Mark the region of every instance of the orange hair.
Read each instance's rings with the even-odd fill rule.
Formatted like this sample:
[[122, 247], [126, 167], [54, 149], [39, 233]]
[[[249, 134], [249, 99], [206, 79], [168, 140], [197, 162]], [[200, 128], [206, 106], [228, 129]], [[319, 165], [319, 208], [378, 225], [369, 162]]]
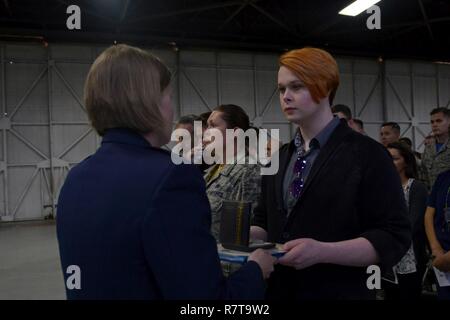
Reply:
[[311, 96], [316, 103], [319, 103], [319, 100], [324, 98], [329, 95], [329, 103], [332, 105], [339, 83], [339, 72], [336, 60], [327, 52], [321, 49], [315, 48], [304, 48], [300, 49], [292, 50], [282, 55], [279, 59], [279, 65], [287, 68], [295, 74], [304, 84], [310, 92]]

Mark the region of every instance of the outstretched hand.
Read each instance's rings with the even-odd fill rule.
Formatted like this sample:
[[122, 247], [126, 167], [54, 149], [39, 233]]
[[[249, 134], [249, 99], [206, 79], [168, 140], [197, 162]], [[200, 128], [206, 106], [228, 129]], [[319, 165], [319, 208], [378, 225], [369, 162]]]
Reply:
[[279, 264], [287, 266], [293, 267], [298, 270], [303, 269], [318, 263], [324, 262], [322, 257], [323, 251], [324, 243], [310, 238], [300, 238], [288, 242], [284, 244], [283, 248], [287, 252], [278, 261]]

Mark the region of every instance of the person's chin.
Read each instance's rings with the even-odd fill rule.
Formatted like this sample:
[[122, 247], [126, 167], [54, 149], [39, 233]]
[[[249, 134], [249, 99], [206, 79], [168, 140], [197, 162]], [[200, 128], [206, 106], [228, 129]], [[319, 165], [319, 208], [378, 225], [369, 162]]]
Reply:
[[301, 122], [302, 118], [300, 115], [296, 114], [285, 114], [285, 116], [286, 120], [287, 120], [292, 123], [296, 123], [296, 124], [300, 122]]

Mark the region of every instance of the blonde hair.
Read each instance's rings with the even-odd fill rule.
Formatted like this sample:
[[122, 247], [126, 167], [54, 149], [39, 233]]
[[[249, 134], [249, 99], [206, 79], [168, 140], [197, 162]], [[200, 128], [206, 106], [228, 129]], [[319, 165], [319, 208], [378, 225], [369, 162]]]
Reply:
[[282, 55], [279, 60], [279, 64], [291, 70], [304, 84], [310, 92], [311, 96], [316, 103], [321, 99], [325, 98], [329, 93], [329, 103], [332, 105], [339, 83], [339, 72], [336, 60], [327, 52], [321, 49], [307, 47], [307, 48], [292, 50]]
[[84, 91], [84, 100], [90, 122], [99, 135], [103, 136], [108, 128], [127, 128], [142, 133], [164, 130], [164, 121], [159, 109], [163, 91], [170, 85], [171, 74], [167, 66], [157, 57], [150, 53], [136, 47], [120, 44], [108, 48], [97, 58], [91, 67], [86, 80]]

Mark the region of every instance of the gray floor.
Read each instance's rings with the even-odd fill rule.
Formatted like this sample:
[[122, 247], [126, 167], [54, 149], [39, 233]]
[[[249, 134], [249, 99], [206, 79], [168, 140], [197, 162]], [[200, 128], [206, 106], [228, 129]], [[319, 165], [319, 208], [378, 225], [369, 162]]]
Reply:
[[56, 236], [56, 227], [54, 223], [50, 222], [28, 222], [11, 224], [7, 223], [0, 223], [0, 300], [5, 299], [23, 299], [27, 300], [31, 299], [35, 300], [52, 299], [65, 299], [64, 284], [59, 258]]

